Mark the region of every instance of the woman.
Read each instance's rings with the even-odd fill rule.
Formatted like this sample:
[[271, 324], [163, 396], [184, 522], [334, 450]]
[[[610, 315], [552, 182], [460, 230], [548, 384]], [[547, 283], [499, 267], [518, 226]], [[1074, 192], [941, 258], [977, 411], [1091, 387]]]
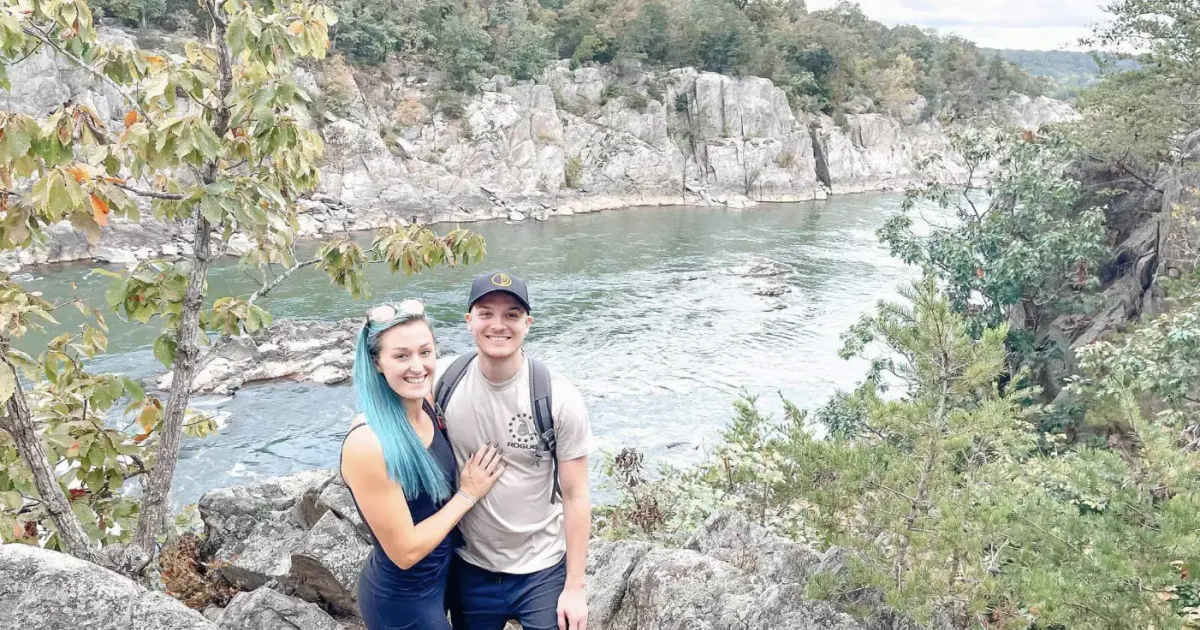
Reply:
[[411, 299], [397, 306], [383, 305], [370, 310], [357, 339], [354, 379], [361, 416], [355, 420], [342, 445], [341, 471], [357, 507], [373, 538], [373, 549], [363, 567], [358, 584], [358, 604], [368, 630], [450, 630], [444, 599], [454, 537], [450, 535], [461, 518], [490, 490], [506, 466], [495, 447], [487, 444], [464, 465], [455, 490], [456, 464], [440, 419], [430, 404], [436, 362], [435, 339], [421, 303]]

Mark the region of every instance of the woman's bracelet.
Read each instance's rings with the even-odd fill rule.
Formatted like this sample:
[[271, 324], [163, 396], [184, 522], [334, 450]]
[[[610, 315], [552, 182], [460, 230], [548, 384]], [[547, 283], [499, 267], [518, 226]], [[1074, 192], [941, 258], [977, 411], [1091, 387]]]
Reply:
[[460, 489], [455, 493], [462, 496], [469, 501], [472, 507], [476, 505], [478, 501], [473, 497], [465, 491]]

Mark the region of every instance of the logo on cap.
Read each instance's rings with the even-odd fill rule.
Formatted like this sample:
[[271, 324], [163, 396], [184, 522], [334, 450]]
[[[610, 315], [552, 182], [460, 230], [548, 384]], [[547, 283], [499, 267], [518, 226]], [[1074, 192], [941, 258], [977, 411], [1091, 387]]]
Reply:
[[512, 283], [511, 277], [505, 273], [498, 273], [493, 275], [490, 280], [493, 285], [500, 287], [509, 287]]

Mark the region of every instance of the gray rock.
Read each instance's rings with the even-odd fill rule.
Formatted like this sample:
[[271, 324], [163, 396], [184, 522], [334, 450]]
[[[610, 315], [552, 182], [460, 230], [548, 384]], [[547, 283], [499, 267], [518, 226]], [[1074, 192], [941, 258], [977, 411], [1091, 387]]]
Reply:
[[323, 490], [317, 500], [318, 506], [323, 509], [333, 511], [335, 515], [351, 524], [359, 535], [364, 541], [370, 542], [371, 536], [369, 528], [363, 520], [355, 505], [350, 491], [339, 475], [330, 483]]
[[772, 534], [762, 527], [735, 513], [721, 512], [710, 517], [699, 531], [686, 543], [685, 547], [726, 562], [748, 573], [752, 573], [772, 584], [805, 584], [810, 576], [822, 562], [822, 556], [811, 548]]
[[208, 549], [219, 548], [245, 537], [269, 514], [291, 510], [310, 488], [323, 486], [334, 476], [335, 470], [319, 469], [300, 472], [286, 476], [270, 478], [244, 485], [211, 490], [202, 496], [198, 505], [199, 512], [205, 527], [205, 544]]
[[342, 626], [317, 605], [292, 598], [268, 588], [260, 588], [252, 592], [244, 592], [235, 596], [216, 623], [224, 630], [342, 630]]
[[199, 613], [163, 594], [149, 591], [129, 579], [95, 565], [64, 554], [21, 544], [6, 544], [0, 546], [0, 630], [127, 630], [132, 627], [147, 630], [214, 630], [214, 626]]
[[[547, 218], [550, 213], [527, 211], [544, 205], [563, 215], [634, 205], [707, 204], [720, 197], [732, 208], [765, 201], [790, 202], [824, 198], [827, 194], [900, 189], [916, 181], [915, 162], [928, 155], [939, 155], [933, 173], [944, 180], [965, 175], [965, 170], [948, 143], [947, 130], [935, 122], [914, 125], [925, 105], [918, 99], [896, 112], [900, 119], [872, 113], [869, 99], [850, 102], [842, 127], [826, 116], [796, 116], [781, 89], [765, 78], [726, 76], [685, 67], [662, 73], [646, 72], [636, 64], [615, 67], [570, 69], [557, 63], [534, 82], [495, 77], [483, 83], [484, 90], [464, 101], [461, 120], [441, 115], [423, 116], [396, 132], [394, 112], [432, 96], [432, 83], [407, 77], [362, 87], [373, 95], [354, 94], [347, 117], [317, 124], [326, 144], [319, 191], [304, 203], [299, 221], [302, 236], [375, 228], [392, 218], [465, 222], [483, 219]], [[118, 129], [123, 111], [118, 93], [44, 51], [25, 61], [14, 75], [25, 77], [7, 96], [13, 110], [40, 114], [69, 97], [92, 105]], [[114, 222], [98, 246], [88, 246], [66, 226], [56, 226], [46, 245], [0, 258], [3, 267], [92, 258], [116, 262], [137, 260], [137, 248], [188, 254], [188, 230], [128, 229]], [[976, 124], [1034, 128], [1077, 115], [1066, 103], [1015, 95]], [[646, 93], [652, 87], [664, 94], [640, 109], [629, 108], [625, 98], [605, 99], [607, 89], [616, 85]], [[333, 365], [312, 367], [318, 382], [342, 382], [349, 374], [345, 368]], [[324, 76], [297, 70], [297, 81], [310, 93], [319, 94]], [[576, 159], [581, 166], [575, 191], [566, 187], [566, 165]], [[291, 377], [286, 365], [260, 370], [261, 378], [272, 378], [272, 369]], [[252, 246], [242, 234], [230, 248], [235, 253]], [[239, 365], [216, 365], [232, 375]], [[130, 39], [116, 31], [108, 36]]]
[[286, 581], [297, 594], [307, 599], [326, 602], [340, 613], [357, 615], [356, 591], [359, 574], [371, 548], [357, 533], [353, 524], [338, 517], [331, 511], [327, 511], [305, 536], [301, 544], [290, 560], [290, 569]]
[[292, 553], [301, 546], [307, 533], [296, 506], [308, 495], [327, 484], [333, 472], [326, 470], [313, 470], [242, 486], [214, 490], [204, 494], [199, 501], [199, 510], [206, 534], [203, 550], [206, 556], [218, 563], [218, 575], [243, 589], [249, 590], [286, 577], [290, 569]]
[[[255, 335], [223, 339], [215, 343], [202, 360], [202, 367], [193, 378], [192, 386], [195, 393], [227, 395], [235, 392], [247, 383], [284, 379], [332, 384], [343, 382], [349, 378], [353, 363], [356, 335], [362, 322], [358, 317], [331, 323], [281, 320]], [[164, 391], [170, 387], [172, 374], [168, 372], [159, 379], [158, 387]]]
[[628, 579], [637, 564], [652, 548], [650, 544], [642, 542], [625, 541], [612, 543], [600, 540], [593, 542], [589, 549], [586, 579], [589, 614], [589, 625], [599, 628], [612, 627], [613, 618], [625, 603]]

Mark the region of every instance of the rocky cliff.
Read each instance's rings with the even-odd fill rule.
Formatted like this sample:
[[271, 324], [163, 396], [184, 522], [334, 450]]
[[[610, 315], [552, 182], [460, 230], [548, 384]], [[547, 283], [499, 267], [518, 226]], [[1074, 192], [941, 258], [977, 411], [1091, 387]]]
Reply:
[[[55, 552], [12, 544], [0, 548], [0, 629], [53, 628], [124, 629], [136, 626], [156, 630], [337, 630], [361, 627], [355, 595], [359, 570], [369, 550], [368, 535], [339, 476], [331, 471], [308, 471], [239, 487], [212, 490], [200, 500], [207, 557], [218, 566], [221, 577], [242, 589], [223, 610], [212, 606], [200, 614], [99, 567]], [[589, 605], [589, 627], [599, 630], [816, 630], [905, 629], [913, 626], [890, 612], [870, 590], [859, 590], [837, 602], [811, 601], [805, 595], [805, 585], [813, 576], [847, 571], [847, 551], [836, 548], [823, 552], [772, 535], [735, 514], [716, 514], [681, 548], [667, 548], [640, 542], [594, 540], [590, 548], [586, 576]], [[858, 618], [845, 613], [853, 607]]]
[[[920, 98], [897, 118], [869, 112], [869, 102], [840, 119], [794, 111], [782, 90], [763, 78], [737, 78], [685, 68], [655, 73], [634, 69], [589, 67], [572, 70], [563, 61], [535, 80], [516, 83], [504, 76], [483, 82], [478, 95], [455, 102], [418, 73], [373, 72], [370, 76], [332, 65], [296, 70], [297, 82], [322, 105], [306, 123], [320, 128], [327, 147], [321, 190], [301, 204], [301, 230], [307, 236], [373, 227], [390, 217], [443, 221], [540, 218], [634, 205], [723, 204], [738, 207], [761, 201], [800, 201], [843, 193], [902, 189], [914, 180], [916, 163], [924, 155], [939, 154], [934, 170], [961, 176], [964, 168], [950, 150], [946, 128], [936, 122], [918, 122], [925, 103]], [[41, 115], [68, 100], [87, 102], [117, 129], [124, 108], [117, 94], [69, 64], [42, 51], [12, 69], [13, 91], [0, 94], [5, 109]], [[115, 223], [99, 246], [90, 247], [65, 227], [53, 230], [47, 246], [19, 255], [20, 264], [93, 258], [115, 262], [188, 251], [187, 231], [148, 222], [139, 227]], [[1015, 95], [976, 124], [1006, 124], [1028, 129], [1073, 117], [1073, 110], [1059, 101]], [[128, 34], [108, 30], [103, 36], [131, 44]]]

